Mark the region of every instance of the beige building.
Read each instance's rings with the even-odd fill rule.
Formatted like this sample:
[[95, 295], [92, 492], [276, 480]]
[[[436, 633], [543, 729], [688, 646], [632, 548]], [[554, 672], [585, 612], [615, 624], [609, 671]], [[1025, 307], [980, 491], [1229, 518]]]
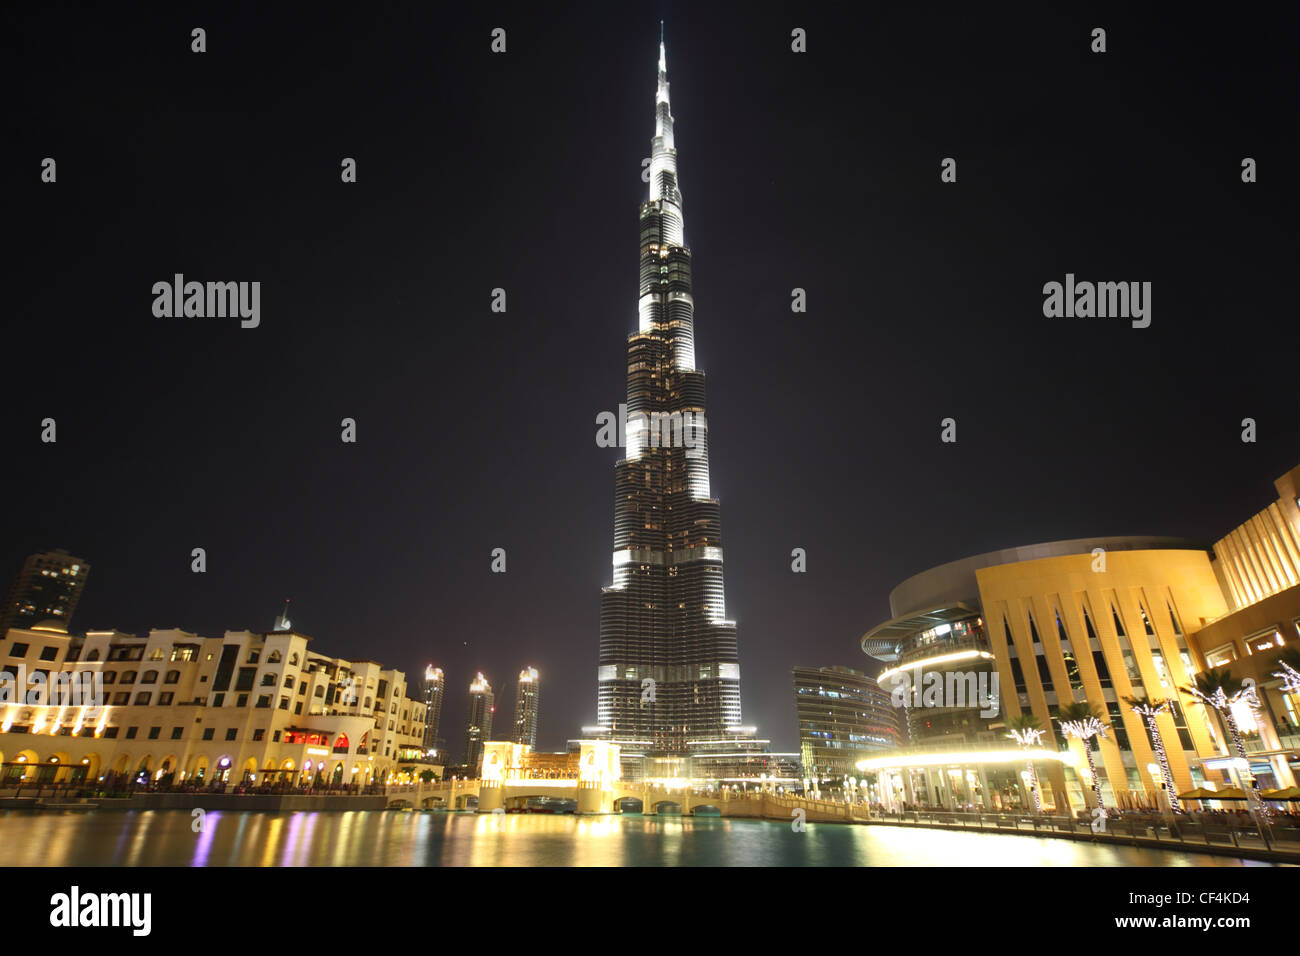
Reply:
[[[116, 785], [168, 779], [174, 783], [365, 785], [390, 781], [402, 761], [421, 755], [426, 705], [408, 697], [405, 674], [370, 661], [328, 657], [309, 650], [310, 638], [292, 631], [229, 631], [221, 638], [205, 638], [175, 629], [152, 630], [146, 638], [109, 630], [71, 636], [53, 623], [9, 631], [0, 641], [0, 789], [24, 782], [86, 779]], [[74, 679], [76, 688], [96, 688], [98, 695], [72, 699], [66, 687], [37, 692], [52, 676]]]
[[[1279, 661], [1300, 648], [1300, 471], [1299, 466], [1277, 480], [1278, 500], [1215, 544], [1214, 554], [1173, 538], [1084, 539], [1023, 547], [961, 559], [907, 579], [890, 594], [894, 617], [862, 637], [864, 652], [893, 663], [879, 678], [926, 669], [951, 676], [992, 666], [1000, 684], [995, 717], [937, 695], [937, 705], [911, 713], [912, 748], [865, 762], [878, 781], [879, 802], [961, 806], [1028, 806], [1028, 767], [1017, 766], [1006, 738], [1009, 720], [1031, 713], [1045, 731], [1034, 761], [1043, 802], [1047, 807], [1081, 809], [1094, 803], [1081, 742], [1062, 737], [1058, 715], [1063, 706], [1086, 701], [1103, 716], [1108, 732], [1090, 743], [1104, 801], [1111, 806], [1156, 805], [1163, 778], [1147, 728], [1125, 699], [1173, 702], [1156, 720], [1177, 792], [1207, 784], [1213, 789], [1253, 779], [1264, 789], [1294, 787], [1300, 767], [1300, 695], [1282, 687]], [[1255, 680], [1261, 707], [1234, 707], [1248, 754], [1247, 767], [1233, 757], [1223, 722], [1182, 690], [1211, 667], [1230, 667], [1234, 677]]]

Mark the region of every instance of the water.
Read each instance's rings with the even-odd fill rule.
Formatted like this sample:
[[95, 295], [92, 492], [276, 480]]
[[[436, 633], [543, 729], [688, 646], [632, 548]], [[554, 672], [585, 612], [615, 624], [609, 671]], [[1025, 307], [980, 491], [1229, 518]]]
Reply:
[[949, 832], [925, 829], [809, 823], [805, 833], [795, 832], [789, 824], [717, 818], [487, 814], [380, 811], [330, 812], [208, 812], [202, 833], [195, 833], [190, 810], [75, 813], [0, 811], [0, 866], [664, 866], [963, 866], [1214, 866], [1269, 865], [1226, 857], [1008, 835]]

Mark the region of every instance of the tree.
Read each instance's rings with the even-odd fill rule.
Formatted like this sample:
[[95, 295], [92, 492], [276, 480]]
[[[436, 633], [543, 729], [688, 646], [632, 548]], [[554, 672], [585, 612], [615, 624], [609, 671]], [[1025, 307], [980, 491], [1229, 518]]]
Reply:
[[1125, 703], [1137, 714], [1145, 719], [1154, 750], [1160, 767], [1170, 807], [1175, 812], [1180, 811], [1181, 807], [1172, 775], [1157, 718], [1160, 713], [1171, 710], [1173, 702], [1167, 699], [1147, 701], [1132, 697], [1124, 697]]
[[[1027, 749], [1040, 745], [1044, 732], [1037, 718], [1031, 713], [1022, 713], [1006, 721], [1009, 731], [1007, 736], [1014, 740], [1021, 746]], [[1030, 787], [1036, 813], [1042, 813], [1042, 803], [1039, 785], [1033, 760], [1031, 755], [1027, 764]]]
[[1300, 651], [1293, 648], [1286, 648], [1280, 653], [1278, 663], [1281, 669], [1273, 672], [1272, 676], [1282, 679], [1283, 683], [1281, 688], [1283, 693], [1290, 694], [1300, 693]]
[[1100, 784], [1091, 750], [1090, 742], [1093, 737], [1105, 738], [1107, 729], [1096, 709], [1086, 701], [1061, 706], [1058, 718], [1063, 733], [1082, 742], [1091, 780], [1092, 788], [1099, 808], [1104, 812]]
[[420, 780], [426, 784], [430, 783], [437, 779], [437, 774], [432, 769], [424, 769], [419, 776]]
[[[1214, 709], [1219, 715], [1228, 732], [1235, 753], [1242, 766], [1248, 768], [1249, 764], [1241, 732], [1232, 709], [1237, 703], [1244, 703], [1253, 710], [1258, 704], [1253, 681], [1247, 682], [1234, 677], [1228, 667], [1211, 669], [1194, 675], [1194, 685], [1180, 689], [1201, 705]], [[1257, 816], [1268, 813], [1261, 799], [1257, 778], [1247, 772], [1249, 786], [1247, 790], [1251, 811]]]

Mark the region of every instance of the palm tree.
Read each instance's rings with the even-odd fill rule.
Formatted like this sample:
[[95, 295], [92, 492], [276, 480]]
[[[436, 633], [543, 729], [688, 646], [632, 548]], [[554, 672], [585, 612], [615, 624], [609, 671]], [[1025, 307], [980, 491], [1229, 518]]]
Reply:
[[1091, 751], [1090, 741], [1093, 736], [1106, 737], [1106, 727], [1098, 711], [1087, 700], [1062, 706], [1059, 710], [1058, 718], [1063, 734], [1076, 738], [1082, 742], [1091, 780], [1092, 788], [1099, 808], [1104, 812], [1100, 785]]
[[1166, 699], [1145, 701], [1132, 697], [1125, 697], [1124, 701], [1134, 712], [1145, 719], [1161, 772], [1171, 810], [1179, 812], [1181, 807], [1174, 783], [1157, 718], [1160, 713], [1171, 710], [1173, 702]]
[[1281, 669], [1271, 675], [1283, 679], [1282, 692], [1289, 694], [1300, 693], [1300, 651], [1293, 648], [1286, 648], [1280, 653], [1278, 661]]
[[[1037, 718], [1031, 713], [1022, 713], [1006, 721], [1009, 731], [1007, 736], [1013, 739], [1021, 746], [1027, 748], [1038, 746], [1044, 733]], [[1036, 813], [1042, 813], [1042, 801], [1032, 755], [1028, 761], [1028, 769], [1030, 788]]]
[[[1252, 680], [1248, 683], [1234, 677], [1228, 667], [1211, 669], [1194, 675], [1194, 685], [1180, 689], [1198, 703], [1216, 710], [1227, 729], [1235, 753], [1242, 767], [1249, 768], [1248, 761], [1241, 732], [1231, 708], [1238, 703], [1244, 703], [1253, 709], [1259, 705]], [[1247, 791], [1252, 812], [1256, 814], [1268, 814], [1261, 800], [1257, 778], [1248, 774], [1251, 785]]]

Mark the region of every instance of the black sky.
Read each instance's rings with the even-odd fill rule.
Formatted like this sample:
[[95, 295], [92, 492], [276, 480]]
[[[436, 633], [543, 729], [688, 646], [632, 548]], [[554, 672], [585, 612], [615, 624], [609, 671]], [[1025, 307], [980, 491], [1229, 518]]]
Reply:
[[[418, 671], [432, 659], [449, 674], [444, 736], [458, 751], [468, 680], [484, 669], [511, 717], [514, 675], [527, 663], [543, 672], [542, 746], [556, 749], [594, 718], [599, 587], [610, 580], [614, 451], [595, 447], [595, 416], [624, 399], [625, 336], [636, 326], [637, 209], [652, 131], [658, 19], [664, 16], [688, 241], [694, 255], [698, 365], [708, 373], [713, 492], [722, 499], [729, 615], [739, 622], [745, 716], [782, 750], [797, 747], [789, 674], [793, 664], [864, 664], [857, 638], [888, 615], [888, 590], [913, 572], [984, 550], [1093, 534], [1170, 534], [1212, 541], [1273, 500], [1272, 480], [1300, 460], [1296, 367], [1296, 14], [1252, 7], [1249, 16], [1149, 19], [1121, 8], [852, 14], [846, 7], [744, 5], [594, 5], [170, 6], [148, 17], [117, 7], [4, 10], [8, 130], [3, 176], [11, 251], [1, 390], [7, 532], [0, 541], [0, 577], [33, 551], [63, 546], [93, 565], [76, 628], [267, 629], [285, 597], [315, 649]], [[1043, 318], [1041, 286], [1070, 271], [1082, 279], [1152, 281], [1153, 326], [1137, 331], [1121, 320]], [[261, 281], [262, 327], [241, 331], [236, 320], [154, 318], [151, 285], [180, 271], [190, 279]], [[340, 183], [341, 158], [356, 157], [359, 183]], [[957, 419], [958, 444], [940, 444], [939, 421]], [[1108, 29], [1108, 53], [1089, 52], [1092, 27]], [[343, 416], [358, 420], [358, 444], [338, 440]], [[808, 550], [808, 574], [790, 573], [791, 548]], [[209, 573], [190, 573], [191, 548], [207, 549]], [[808, 314], [790, 313], [791, 288], [807, 289]], [[958, 159], [958, 183], [939, 183], [944, 156]], [[40, 420], [57, 419], [58, 444], [40, 443]], [[1259, 183], [1240, 182], [1243, 156], [1258, 160]], [[189, 53], [194, 26], [207, 29], [208, 53]], [[39, 182], [44, 156], [57, 158], [57, 184]], [[792, 28], [808, 30], [808, 53], [790, 52]], [[489, 311], [492, 288], [507, 289], [508, 313]], [[507, 549], [507, 574], [489, 572], [494, 547]], [[1258, 420], [1258, 443], [1239, 440], [1245, 416]], [[488, 50], [495, 26], [507, 29], [507, 53]]]

